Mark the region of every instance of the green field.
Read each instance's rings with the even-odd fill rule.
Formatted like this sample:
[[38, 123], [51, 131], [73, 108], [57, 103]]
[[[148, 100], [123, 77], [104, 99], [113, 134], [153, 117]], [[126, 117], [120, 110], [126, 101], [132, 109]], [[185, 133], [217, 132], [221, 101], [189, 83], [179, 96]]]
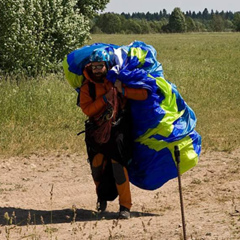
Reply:
[[[197, 116], [197, 130], [202, 136], [203, 150], [229, 151], [240, 147], [240, 98], [239, 89], [240, 63], [239, 59], [240, 45], [240, 33], [195, 33], [193, 34], [165, 34], [143, 35], [93, 35], [91, 40], [88, 44], [99, 42], [111, 43], [119, 45], [126, 45], [135, 40], [142, 41], [155, 47], [158, 53], [157, 57], [163, 66], [165, 78], [177, 85], [179, 91], [187, 103], [195, 112]], [[72, 153], [85, 150], [84, 141], [84, 135], [79, 136], [75, 134], [83, 129], [84, 116], [76, 105], [76, 93], [65, 80], [63, 73], [56, 75], [51, 75], [46, 78], [38, 78], [30, 81], [21, 79], [17, 81], [10, 77], [1, 77], [0, 82], [0, 135], [0, 154], [5, 156], [26, 155], [40, 152], [65, 151]]]

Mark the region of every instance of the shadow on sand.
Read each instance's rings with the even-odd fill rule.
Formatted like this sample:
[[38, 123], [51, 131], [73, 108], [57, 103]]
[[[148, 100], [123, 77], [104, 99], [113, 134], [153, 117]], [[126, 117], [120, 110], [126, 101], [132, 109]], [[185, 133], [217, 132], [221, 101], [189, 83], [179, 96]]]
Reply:
[[[12, 217], [11, 223], [17, 225], [22, 226], [30, 224], [31, 225], [50, 224], [65, 223], [69, 223], [73, 221], [79, 222], [90, 221], [94, 221], [103, 219], [108, 220], [118, 219], [118, 212], [109, 212], [99, 213], [95, 211], [84, 209], [76, 209], [75, 211], [71, 209], [53, 210], [52, 211], [46, 210], [23, 209], [19, 208], [13, 208], [9, 207], [7, 208], [0, 208], [0, 225], [8, 225], [11, 221], [7, 219], [6, 212], [11, 219]], [[160, 216], [157, 214], [138, 212], [131, 212], [131, 218], [141, 217], [154, 216]]]

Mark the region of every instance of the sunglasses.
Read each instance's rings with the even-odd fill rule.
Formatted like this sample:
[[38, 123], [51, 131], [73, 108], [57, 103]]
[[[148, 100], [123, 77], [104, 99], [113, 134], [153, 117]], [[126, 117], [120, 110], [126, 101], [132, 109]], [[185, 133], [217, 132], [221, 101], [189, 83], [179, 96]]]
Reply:
[[105, 65], [101, 64], [102, 65], [91, 65], [92, 70], [98, 69], [98, 70], [102, 69]]

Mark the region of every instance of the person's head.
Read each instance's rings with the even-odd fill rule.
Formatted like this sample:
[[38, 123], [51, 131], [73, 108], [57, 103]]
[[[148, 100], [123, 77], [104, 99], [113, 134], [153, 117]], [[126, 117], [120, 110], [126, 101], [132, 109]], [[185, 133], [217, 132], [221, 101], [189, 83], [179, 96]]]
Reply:
[[102, 48], [98, 49], [95, 49], [91, 55], [90, 58], [92, 72], [94, 76], [98, 79], [99, 79], [105, 76], [108, 70], [110, 61], [110, 56], [106, 50]]

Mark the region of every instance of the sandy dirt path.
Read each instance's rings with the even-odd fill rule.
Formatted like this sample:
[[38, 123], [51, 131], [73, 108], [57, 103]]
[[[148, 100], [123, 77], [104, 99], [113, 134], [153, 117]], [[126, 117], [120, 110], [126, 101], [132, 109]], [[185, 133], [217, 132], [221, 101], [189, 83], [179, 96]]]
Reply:
[[[117, 220], [118, 201], [109, 202], [107, 212], [99, 214], [95, 211], [96, 199], [95, 190], [86, 156], [82, 154], [77, 155], [55, 154], [50, 155], [42, 154], [35, 154], [28, 157], [0, 158], [0, 240], [7, 239], [44, 239], [64, 240], [79, 239], [94, 239], [98, 240], [113, 239], [135, 239], [139, 240], [152, 239], [161, 239], [178, 240], [182, 239], [182, 229], [181, 214], [177, 179], [173, 179], [160, 188], [154, 191], [145, 191], [131, 185], [133, 204], [130, 220]], [[231, 153], [219, 152], [206, 152], [202, 154], [198, 166], [182, 175], [182, 184], [186, 223], [187, 239], [196, 240], [217, 240], [240, 239], [240, 149]]]

